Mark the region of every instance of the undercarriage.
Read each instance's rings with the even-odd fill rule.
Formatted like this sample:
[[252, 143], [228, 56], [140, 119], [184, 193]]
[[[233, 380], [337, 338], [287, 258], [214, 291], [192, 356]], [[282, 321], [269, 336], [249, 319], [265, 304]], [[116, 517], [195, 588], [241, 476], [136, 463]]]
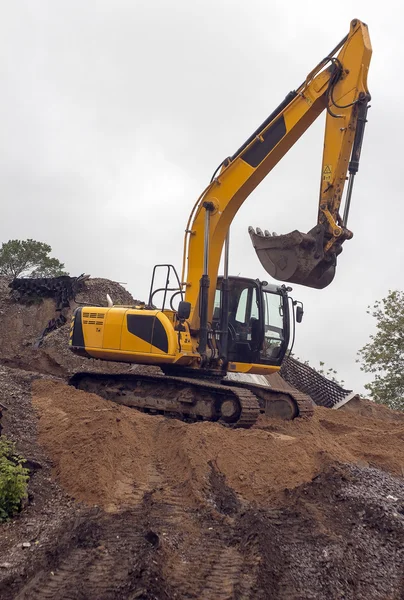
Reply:
[[233, 382], [207, 381], [183, 377], [160, 375], [76, 373], [70, 380], [69, 384], [84, 391], [96, 394], [106, 399], [153, 414], [160, 414], [188, 421], [212, 421], [233, 427], [246, 428], [252, 427], [262, 412], [270, 417], [290, 420], [300, 416], [311, 416], [313, 412], [313, 403], [309, 397], [293, 389], [283, 390], [243, 383], [235, 386]]

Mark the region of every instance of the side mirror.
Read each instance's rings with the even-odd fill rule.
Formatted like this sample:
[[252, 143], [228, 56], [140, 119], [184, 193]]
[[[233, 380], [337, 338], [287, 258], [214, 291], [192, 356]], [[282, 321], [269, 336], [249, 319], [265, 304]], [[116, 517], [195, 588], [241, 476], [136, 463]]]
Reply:
[[296, 319], [297, 323], [301, 323], [303, 318], [304, 312], [303, 306], [297, 306], [296, 309]]
[[189, 318], [191, 311], [191, 303], [186, 301], [180, 301], [178, 306], [177, 315], [179, 320], [184, 320]]

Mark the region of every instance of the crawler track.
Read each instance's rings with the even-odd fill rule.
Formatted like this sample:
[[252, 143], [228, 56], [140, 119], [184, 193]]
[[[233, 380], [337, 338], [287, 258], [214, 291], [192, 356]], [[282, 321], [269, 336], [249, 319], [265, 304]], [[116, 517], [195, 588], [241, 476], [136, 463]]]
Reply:
[[253, 393], [248, 389], [206, 381], [200, 381], [184, 377], [115, 374], [77, 373], [69, 380], [69, 384], [79, 389], [97, 394], [109, 400], [148, 412], [164, 414], [182, 419], [194, 421], [200, 420], [217, 421], [235, 427], [249, 428], [255, 423], [260, 413], [259, 402]]
[[[284, 384], [268, 387], [250, 384], [242, 382], [237, 382], [237, 385], [249, 390], [257, 397], [261, 411], [265, 413], [268, 417], [279, 418], [286, 420], [292, 420], [298, 417], [311, 417], [314, 413], [314, 404], [310, 397], [284, 382]], [[229, 382], [231, 386], [234, 384]]]
[[147, 412], [161, 414], [185, 420], [194, 421], [202, 420], [217, 421], [232, 427], [247, 428], [253, 426], [261, 411], [270, 416], [289, 420], [301, 416], [311, 416], [313, 412], [313, 404], [309, 397], [288, 386], [287, 389], [258, 386], [243, 383], [235, 385], [229, 382], [221, 383], [217, 381], [163, 375], [159, 376], [128, 374], [102, 374], [81, 372], [76, 374], [70, 379], [69, 384], [84, 391], [94, 393], [109, 400]]

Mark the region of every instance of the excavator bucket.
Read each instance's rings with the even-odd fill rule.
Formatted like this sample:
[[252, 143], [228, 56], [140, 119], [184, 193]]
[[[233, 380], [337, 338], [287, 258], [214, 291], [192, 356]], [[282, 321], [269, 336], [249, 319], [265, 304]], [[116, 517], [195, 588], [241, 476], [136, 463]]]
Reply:
[[322, 226], [317, 226], [305, 234], [296, 230], [286, 235], [271, 234], [267, 230], [263, 231], [258, 228], [249, 227], [249, 233], [260, 262], [269, 275], [278, 280], [302, 285], [313, 288], [322, 289], [328, 286], [332, 281], [335, 275], [336, 265], [335, 255], [329, 259], [325, 258], [323, 250], [324, 230]]

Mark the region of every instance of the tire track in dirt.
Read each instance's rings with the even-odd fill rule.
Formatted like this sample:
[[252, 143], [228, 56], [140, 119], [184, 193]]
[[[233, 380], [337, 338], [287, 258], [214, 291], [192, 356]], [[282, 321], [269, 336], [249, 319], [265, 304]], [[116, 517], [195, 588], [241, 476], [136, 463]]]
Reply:
[[[206, 504], [199, 504], [196, 509], [193, 505], [194, 499], [184, 492], [183, 488], [173, 486], [166, 474], [163, 458], [169, 445], [176, 444], [169, 427], [163, 422], [158, 429], [157, 442], [151, 457], [150, 478], [150, 491], [145, 496], [144, 500], [147, 507], [148, 522], [158, 536], [164, 556], [164, 574], [172, 589], [181, 589], [183, 597], [201, 600], [226, 600], [234, 597], [235, 591], [240, 583], [240, 575], [244, 560], [235, 547], [227, 545], [228, 529], [228, 519]], [[247, 590], [252, 588], [245, 581], [243, 587]], [[188, 505], [184, 500], [188, 496]]]
[[82, 530], [71, 532], [71, 546], [63, 549], [59, 556], [48, 568], [42, 569], [20, 592], [14, 600], [53, 600], [57, 599], [70, 600], [84, 599], [89, 600], [98, 600], [142, 598], [153, 599], [176, 598], [168, 589], [162, 578], [160, 560], [157, 550], [147, 539], [144, 523], [143, 507], [136, 510], [110, 515], [101, 512], [87, 522]]
[[[198, 600], [226, 600], [234, 597], [238, 589], [240, 599], [248, 598], [255, 579], [251, 574], [250, 564], [245, 564], [246, 557], [240, 554], [229, 533], [229, 516], [218, 511], [211, 500], [207, 498], [204, 505], [191, 496], [187, 485], [174, 485], [167, 473], [162, 459], [170, 439], [175, 433], [162, 424], [154, 450], [150, 453], [148, 468], [141, 487], [133, 488], [132, 505], [118, 512], [100, 513], [91, 519], [84, 528], [71, 531], [71, 538], [60, 551], [59, 556], [49, 568], [43, 569], [23, 589], [15, 600], [50, 600], [54, 598], [100, 600], [116, 598], [186, 598]], [[153, 596], [152, 579], [157, 586], [157, 595]], [[176, 595], [175, 590], [181, 590], [181, 595]]]
[[68, 600], [75, 598], [75, 580], [81, 572], [84, 565], [87, 566], [87, 552], [83, 549], [74, 549], [64, 561], [59, 566], [56, 572], [52, 571], [47, 574], [41, 572], [16, 598], [16, 600], [27, 600], [32, 597], [38, 600], [53, 600], [58, 597]]

